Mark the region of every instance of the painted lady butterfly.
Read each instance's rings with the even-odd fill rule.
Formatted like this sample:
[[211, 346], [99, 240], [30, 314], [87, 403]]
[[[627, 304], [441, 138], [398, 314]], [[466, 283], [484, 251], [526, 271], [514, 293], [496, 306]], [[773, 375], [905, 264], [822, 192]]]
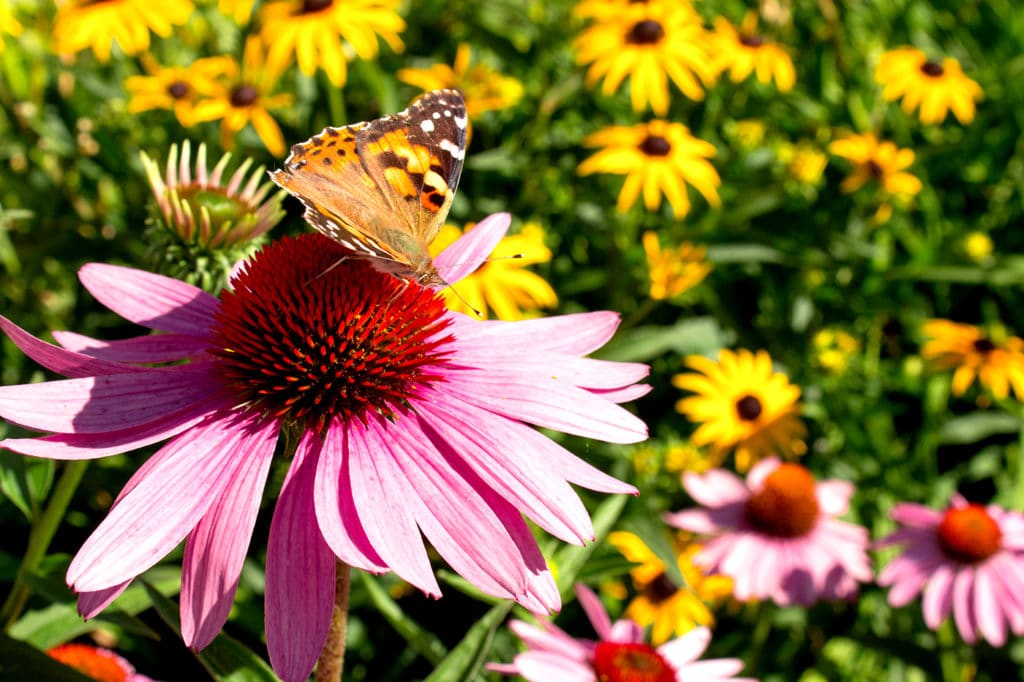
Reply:
[[338, 128], [329, 127], [305, 142], [293, 146], [283, 169], [270, 172], [273, 181], [299, 199], [306, 206], [304, 217], [315, 229], [368, 260], [380, 271], [430, 287], [447, 286], [433, 264], [428, 248], [445, 222], [461, 174], [466, 146], [467, 116], [463, 95], [453, 88], [426, 93], [404, 111], [372, 121], [357, 123]]

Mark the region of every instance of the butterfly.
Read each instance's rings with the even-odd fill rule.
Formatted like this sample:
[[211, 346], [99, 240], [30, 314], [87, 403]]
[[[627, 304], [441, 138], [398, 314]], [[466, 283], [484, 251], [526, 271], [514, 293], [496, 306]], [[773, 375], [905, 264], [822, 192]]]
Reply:
[[272, 180], [300, 200], [305, 207], [304, 218], [318, 231], [368, 260], [377, 270], [428, 287], [448, 286], [435, 268], [428, 249], [443, 225], [454, 196], [464, 162], [468, 118], [462, 92], [450, 88], [426, 93], [404, 110], [384, 118], [337, 127], [328, 127], [310, 139], [292, 147], [282, 169], [270, 172]]

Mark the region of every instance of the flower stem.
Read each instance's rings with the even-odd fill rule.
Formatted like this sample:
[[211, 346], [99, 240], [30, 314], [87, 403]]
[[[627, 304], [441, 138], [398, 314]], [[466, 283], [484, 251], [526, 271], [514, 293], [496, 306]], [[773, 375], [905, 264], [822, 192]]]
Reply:
[[955, 649], [956, 645], [956, 639], [951, 621], [947, 618], [936, 631], [937, 638], [939, 645], [939, 660], [942, 678], [946, 682], [957, 682], [962, 679], [958, 672], [960, 668], [958, 657]]
[[35, 521], [29, 535], [27, 546], [12, 588], [0, 611], [0, 621], [5, 632], [17, 621], [31, 593], [27, 580], [44, 556], [62, 520], [74, 494], [88, 466], [88, 460], [76, 460], [67, 463], [51, 494], [47, 507]]
[[765, 652], [765, 648], [772, 628], [772, 611], [766, 603], [762, 601], [755, 606], [756, 612], [754, 630], [751, 637], [750, 652], [747, 669], [752, 675], [756, 675], [761, 663], [762, 656]]
[[1015, 481], [1014, 488], [1011, 499], [1011, 509], [1019, 511], [1024, 511], [1024, 409], [1022, 409], [1019, 416], [1021, 423], [1016, 451], [1012, 465], [1015, 470]]
[[331, 117], [331, 124], [338, 126], [343, 125], [347, 119], [346, 108], [341, 88], [335, 87], [325, 78], [325, 90], [327, 95], [329, 116]]
[[316, 666], [315, 682], [340, 682], [342, 673], [345, 649], [345, 639], [349, 601], [351, 567], [338, 560], [336, 567], [335, 601], [331, 623], [327, 637]]

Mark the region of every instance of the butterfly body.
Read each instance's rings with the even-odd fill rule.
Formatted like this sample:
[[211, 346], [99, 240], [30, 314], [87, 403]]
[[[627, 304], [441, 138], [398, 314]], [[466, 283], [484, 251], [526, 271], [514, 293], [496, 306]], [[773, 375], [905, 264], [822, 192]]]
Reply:
[[433, 288], [448, 285], [435, 268], [428, 248], [444, 224], [460, 177], [465, 152], [467, 119], [462, 93], [451, 89], [429, 92], [400, 113], [371, 121], [327, 128], [307, 141], [293, 146], [283, 169], [270, 172], [272, 180], [298, 198], [306, 207], [304, 218], [316, 229], [370, 262], [377, 270]]

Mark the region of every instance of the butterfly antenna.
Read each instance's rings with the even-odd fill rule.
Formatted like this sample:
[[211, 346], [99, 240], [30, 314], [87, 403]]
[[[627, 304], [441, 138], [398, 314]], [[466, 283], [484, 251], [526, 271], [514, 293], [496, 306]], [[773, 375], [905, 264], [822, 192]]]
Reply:
[[484, 319], [483, 313], [477, 309], [464, 298], [452, 284], [445, 282], [447, 288], [452, 290], [456, 297], [480, 319]]

